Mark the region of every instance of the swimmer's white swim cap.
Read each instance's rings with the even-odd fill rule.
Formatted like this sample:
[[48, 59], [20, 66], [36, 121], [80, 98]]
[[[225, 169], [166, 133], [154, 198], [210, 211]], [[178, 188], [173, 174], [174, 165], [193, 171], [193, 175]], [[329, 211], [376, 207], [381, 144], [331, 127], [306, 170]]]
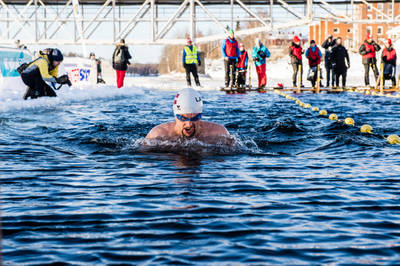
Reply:
[[198, 113], [202, 113], [203, 104], [201, 96], [197, 91], [192, 88], [186, 88], [180, 91], [179, 91], [174, 100], [173, 108], [174, 114], [181, 114]]

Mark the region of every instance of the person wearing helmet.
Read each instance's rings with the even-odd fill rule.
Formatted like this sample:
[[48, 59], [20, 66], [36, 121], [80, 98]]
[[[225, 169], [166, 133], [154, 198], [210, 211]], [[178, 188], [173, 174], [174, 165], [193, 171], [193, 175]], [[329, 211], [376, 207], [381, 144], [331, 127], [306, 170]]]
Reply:
[[146, 139], [159, 139], [168, 140], [189, 139], [193, 138], [207, 142], [211, 142], [223, 138], [229, 138], [230, 134], [224, 126], [211, 122], [202, 121], [203, 102], [200, 94], [192, 88], [186, 88], [180, 91], [179, 91], [174, 100], [173, 107], [175, 121], [159, 125], [153, 128], [146, 137]]
[[63, 60], [63, 56], [60, 50], [53, 48], [48, 48], [42, 51], [39, 51], [39, 56], [35, 60], [30, 63], [20, 72], [22, 80], [28, 87], [23, 99], [33, 98], [32, 99], [45, 96], [53, 97], [57, 96], [55, 92], [46, 82], [49, 82], [63, 84], [67, 84], [71, 87], [71, 84], [67, 75], [63, 75], [58, 78], [58, 68], [60, 64]]
[[379, 73], [376, 63], [377, 62], [376, 57], [376, 52], [378, 52], [381, 48], [375, 41], [374, 43], [373, 37], [371, 33], [368, 33], [366, 38], [364, 42], [360, 47], [359, 52], [362, 56], [362, 63], [364, 66], [365, 73], [364, 78], [366, 87], [367, 86], [369, 86], [369, 71], [370, 67], [373, 69], [376, 81], [378, 79]]

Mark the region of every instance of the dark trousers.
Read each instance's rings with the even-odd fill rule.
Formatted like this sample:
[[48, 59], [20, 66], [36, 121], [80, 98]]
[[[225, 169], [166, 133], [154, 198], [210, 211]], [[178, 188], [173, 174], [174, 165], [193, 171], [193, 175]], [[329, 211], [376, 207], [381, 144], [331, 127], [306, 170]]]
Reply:
[[327, 80], [327, 87], [329, 87], [330, 82], [330, 78], [332, 78], [332, 87], [336, 86], [335, 85], [335, 72], [334, 67], [333, 69], [331, 65], [325, 65]]
[[292, 63], [293, 73], [292, 80], [293, 82], [293, 86], [296, 87], [297, 81], [297, 77], [299, 65], [301, 65], [302, 66], [300, 75], [301, 79], [301, 84], [299, 85], [303, 85], [303, 67], [302, 62], [295, 62], [297, 63]]
[[336, 70], [336, 74], [335, 72], [336, 78], [336, 85], [339, 86], [339, 79], [341, 75], [342, 79], [342, 87], [345, 87], [346, 85], [347, 69], [339, 71]]
[[369, 86], [369, 72], [370, 66], [373, 70], [376, 81], [378, 79], [379, 73], [378, 69], [375, 63], [372, 63], [368, 64], [364, 64], [365, 76], [364, 74], [365, 85], [368, 86]]
[[195, 64], [184, 64], [185, 72], [186, 70], [186, 75], [187, 85], [190, 86], [191, 86], [191, 79], [190, 74], [191, 72], [193, 76], [196, 84], [198, 86], [200, 86], [200, 84], [197, 69], [197, 65]]
[[[393, 67], [394, 69], [391, 78], [386, 78], [386, 74], [384, 74], [383, 82], [383, 86], [385, 85], [385, 81], [386, 79], [390, 79], [392, 81], [392, 85], [393, 87], [396, 86], [396, 76], [395, 78], [396, 72], [396, 67], [394, 64]], [[385, 63], [384, 65], [384, 69], [386, 69], [387, 65]]]
[[245, 70], [241, 70], [239, 71], [238, 72], [237, 81], [237, 85], [240, 86], [245, 86], [246, 82], [246, 72]]
[[[229, 60], [224, 60], [225, 74], [225, 85], [227, 88], [230, 84], [231, 79], [230, 77], [232, 74], [232, 85], [235, 86], [236, 66], [236, 59], [227, 59]], [[231, 74], [231, 70], [232, 68], [232, 72]]]
[[28, 88], [25, 94], [24, 99], [31, 97], [32, 99], [45, 96], [53, 97], [57, 96], [55, 92], [48, 84], [44, 82], [40, 73], [39, 69], [36, 69], [25, 74], [24, 71], [21, 75], [22, 80], [28, 87]]

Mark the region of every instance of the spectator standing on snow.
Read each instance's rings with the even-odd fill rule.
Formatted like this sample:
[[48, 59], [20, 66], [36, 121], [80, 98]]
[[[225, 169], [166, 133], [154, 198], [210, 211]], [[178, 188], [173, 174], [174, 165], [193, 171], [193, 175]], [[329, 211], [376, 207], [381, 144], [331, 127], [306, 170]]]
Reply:
[[346, 87], [346, 83], [347, 69], [350, 68], [350, 62], [348, 52], [346, 48], [342, 45], [342, 40], [339, 36], [336, 40], [336, 44], [332, 49], [331, 59], [332, 65], [335, 75], [336, 85], [339, 86], [339, 78], [342, 77], [342, 87]]
[[384, 70], [383, 87], [385, 83], [385, 79], [391, 79], [392, 83], [392, 86], [396, 86], [396, 76], [395, 78], [396, 72], [396, 63], [397, 59], [396, 50], [393, 48], [391, 39], [387, 39], [385, 42], [385, 47], [382, 52], [381, 59], [384, 65]]
[[[222, 46], [222, 54], [224, 59], [225, 73], [225, 87], [229, 87], [231, 81], [230, 76], [232, 76], [232, 83], [236, 82], [235, 81], [236, 69], [236, 64], [238, 61], [240, 52], [238, 43], [234, 36], [234, 31], [232, 28], [229, 32], [229, 36], [223, 41]], [[231, 84], [234, 86], [237, 84]]]
[[335, 85], [335, 74], [334, 70], [332, 66], [331, 59], [331, 51], [336, 44], [336, 40], [335, 39], [334, 40], [332, 35], [331, 35], [323, 42], [322, 46], [325, 50], [325, 56], [324, 60], [325, 62], [326, 76], [327, 84], [326, 82], [326, 87], [329, 87], [331, 80], [331, 84], [333, 88]]
[[376, 52], [378, 52], [381, 48], [378, 44], [374, 42], [372, 34], [368, 33], [366, 39], [362, 45], [360, 47], [359, 52], [362, 56], [362, 62], [364, 66], [365, 73], [364, 78], [366, 87], [370, 85], [369, 80], [369, 70], [370, 66], [373, 69], [376, 81], [378, 79], [379, 73], [376, 63], [377, 62], [376, 57]]
[[246, 78], [248, 63], [248, 54], [243, 43], [240, 43], [239, 46], [240, 54], [239, 58], [239, 62], [237, 64], [237, 69], [238, 73], [237, 82], [238, 86], [245, 86], [246, 82]]
[[[303, 80], [302, 78], [303, 74], [302, 57], [303, 52], [304, 54], [304, 48], [303, 50], [300, 43], [300, 39], [296, 36], [294, 36], [293, 41], [290, 47], [289, 48], [289, 53], [291, 60], [291, 64], [293, 68], [293, 74], [292, 79], [293, 83], [293, 87], [297, 87], [297, 76], [299, 68], [299, 66], [301, 66], [301, 70], [299, 74], [301, 78], [301, 82]], [[305, 86], [301, 83], [300, 86], [303, 87]]]
[[266, 58], [269, 58], [271, 54], [267, 47], [263, 45], [263, 44], [259, 38], [256, 38], [255, 43], [255, 45], [252, 52], [252, 56], [255, 63], [257, 73], [258, 77], [258, 88], [263, 90], [266, 86], [267, 81], [266, 72]]
[[123, 86], [125, 76], [128, 66], [131, 62], [128, 60], [132, 58], [129, 52], [128, 48], [125, 44], [125, 40], [121, 39], [119, 43], [116, 44], [116, 47], [113, 53], [112, 62], [113, 69], [117, 70], [116, 71], [117, 83], [117, 87], [120, 88]]
[[199, 54], [197, 50], [197, 47], [192, 44], [192, 41], [190, 37], [187, 37], [187, 45], [183, 48], [182, 62], [186, 72], [186, 78], [188, 87], [189, 86], [191, 86], [191, 79], [190, 74], [191, 72], [194, 78], [194, 79], [197, 86], [201, 86], [199, 80], [197, 68], [197, 65], [201, 66], [201, 62]]
[[[317, 68], [321, 61], [322, 55], [321, 51], [320, 50], [313, 39], [312, 41], [311, 39], [310, 46], [307, 50], [305, 55], [307, 59], [308, 57], [309, 63], [309, 73], [308, 77], [312, 84], [312, 87], [314, 87], [317, 79]], [[313, 74], [310, 73], [312, 72]]]

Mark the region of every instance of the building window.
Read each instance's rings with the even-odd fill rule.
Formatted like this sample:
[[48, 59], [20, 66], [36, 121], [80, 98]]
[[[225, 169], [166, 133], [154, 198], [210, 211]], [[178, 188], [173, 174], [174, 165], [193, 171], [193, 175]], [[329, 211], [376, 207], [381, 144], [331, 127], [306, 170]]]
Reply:
[[347, 28], [347, 33], [352, 33], [352, 29], [350, 27], [348, 30]]
[[378, 26], [377, 29], [377, 33], [378, 35], [382, 35], [383, 33], [383, 27], [382, 26]]
[[372, 20], [372, 14], [367, 14], [367, 18], [368, 20]]
[[367, 5], [367, 11], [371, 11], [371, 5]]
[[383, 3], [378, 3], [377, 9], [383, 12], [384, 11], [384, 7]]
[[333, 31], [334, 34], [336, 34], [340, 33], [340, 29], [338, 28], [334, 28]]

